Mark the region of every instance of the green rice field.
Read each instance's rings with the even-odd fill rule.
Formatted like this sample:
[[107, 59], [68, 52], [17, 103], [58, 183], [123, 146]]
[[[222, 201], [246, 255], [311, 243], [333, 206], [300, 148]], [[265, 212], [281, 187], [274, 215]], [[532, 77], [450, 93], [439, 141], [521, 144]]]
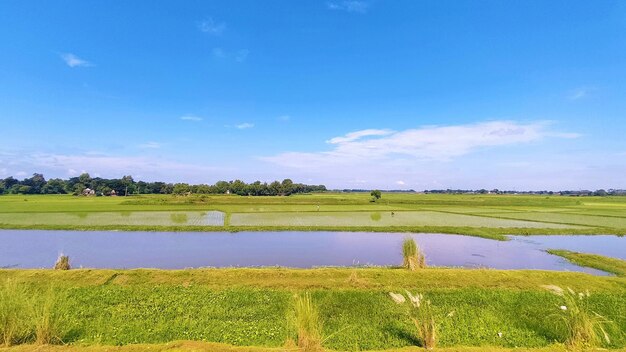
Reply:
[[524, 195], [469, 195], [394, 193], [383, 193], [382, 198], [374, 203], [367, 193], [318, 193], [279, 197], [253, 197], [230, 195], [136, 195], [125, 197], [89, 197], [65, 195], [0, 195], [0, 228], [96, 230], [139, 230], [172, 231], [306, 230], [431, 232], [465, 234], [501, 239], [507, 234], [626, 234], [626, 197], [579, 197]]
[[404, 226], [456, 226], [502, 228], [572, 228], [577, 226], [572, 226], [531, 221], [515, 220], [431, 211], [398, 211], [393, 213], [389, 212], [317, 212], [249, 213], [235, 213], [231, 215], [230, 224], [234, 226], [365, 226], [369, 227]]

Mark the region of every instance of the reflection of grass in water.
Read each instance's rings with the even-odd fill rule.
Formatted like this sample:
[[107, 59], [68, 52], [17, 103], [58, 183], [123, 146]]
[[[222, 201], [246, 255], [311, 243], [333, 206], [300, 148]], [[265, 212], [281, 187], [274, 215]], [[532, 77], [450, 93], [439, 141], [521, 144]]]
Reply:
[[77, 216], [78, 218], [82, 219], [86, 219], [88, 217], [89, 213], [87, 212], [75, 212], [77, 213], [72, 213], [72, 214]]
[[375, 212], [370, 215], [370, 219], [373, 221], [380, 221], [382, 218], [382, 216], [380, 212]]
[[170, 218], [173, 223], [180, 224], [186, 224], [188, 221], [188, 215], [184, 213], [172, 213], [170, 216]]
[[119, 216], [124, 217], [129, 217], [134, 213], [130, 211], [122, 211], [118, 213], [121, 215]]

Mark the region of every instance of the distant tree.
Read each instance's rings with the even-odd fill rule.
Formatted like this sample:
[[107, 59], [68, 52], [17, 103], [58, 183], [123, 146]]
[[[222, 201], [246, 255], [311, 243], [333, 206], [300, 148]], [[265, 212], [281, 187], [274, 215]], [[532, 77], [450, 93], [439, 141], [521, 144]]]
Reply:
[[174, 185], [172, 194], [181, 195], [189, 193], [191, 189], [190, 190], [190, 186], [186, 183], [178, 183]]
[[134, 181], [131, 175], [126, 175], [122, 177], [121, 181], [124, 186], [124, 193], [126, 197], [129, 193], [133, 193], [134, 189]]
[[284, 195], [289, 195], [293, 193], [294, 187], [293, 181], [290, 179], [284, 179], [281, 184], [281, 194]]
[[281, 184], [280, 182], [276, 181], [274, 181], [268, 185], [268, 195], [270, 195], [274, 196], [280, 194], [282, 185]]
[[247, 195], [246, 190], [246, 185], [243, 181], [239, 180], [234, 180], [230, 185], [230, 191], [232, 194], [243, 195]]
[[78, 182], [83, 184], [84, 185], [89, 185], [92, 179], [89, 173], [82, 173], [78, 178]]
[[372, 198], [372, 202], [376, 202], [377, 200], [381, 198], [382, 195], [380, 190], [372, 190], [370, 193], [370, 194]]
[[46, 184], [42, 187], [42, 189], [41, 193], [48, 194], [63, 194], [67, 193], [66, 190], [66, 182], [61, 179], [55, 178], [57, 179], [52, 179], [48, 180]]
[[603, 190], [605, 189], [599, 189], [601, 190], [596, 190], [594, 193], [595, 196], [606, 196], [608, 195], [607, 191]]
[[23, 186], [27, 186], [30, 187], [28, 192], [24, 192], [20, 191], [20, 193], [37, 194], [41, 193], [42, 189], [45, 185], [46, 181], [43, 175], [35, 172], [31, 178], [24, 179], [21, 183]]
[[219, 181], [215, 184], [216, 192], [216, 193], [221, 194], [222, 194], [226, 193], [229, 189], [229, 183], [225, 181]]
[[87, 187], [82, 183], [78, 183], [74, 185], [73, 190], [73, 195], [81, 195], [83, 192]]

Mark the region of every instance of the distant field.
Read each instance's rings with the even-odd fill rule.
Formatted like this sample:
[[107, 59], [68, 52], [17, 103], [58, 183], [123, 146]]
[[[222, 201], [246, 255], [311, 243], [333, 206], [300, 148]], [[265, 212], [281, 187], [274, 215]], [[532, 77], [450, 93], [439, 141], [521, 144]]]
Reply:
[[170, 211], [168, 212], [156, 211], [150, 212], [78, 212], [56, 213], [0, 213], [0, 223], [20, 225], [109, 225], [113, 224], [122, 225], [161, 225], [166, 226], [177, 225], [200, 226], [223, 226], [224, 222], [224, 213], [216, 211], [199, 212], [183, 211]]
[[397, 211], [392, 216], [390, 212], [324, 212], [278, 213], [232, 213], [229, 223], [234, 226], [369, 226], [379, 227], [392, 226], [456, 226], [502, 228], [567, 228], [571, 226], [528, 221], [512, 220], [457, 214], [428, 211]]
[[252, 197], [228, 195], [197, 195], [185, 196], [163, 195], [140, 195], [125, 197], [78, 197], [67, 195], [0, 195], [0, 228], [18, 228], [100, 230], [136, 230], [199, 231], [204, 226], [214, 231], [216, 226], [228, 231], [249, 230], [305, 230], [434, 232], [468, 234], [501, 239], [504, 234], [626, 234], [626, 197], [577, 197], [510, 195], [447, 195], [404, 193], [383, 193], [382, 199], [371, 203], [369, 193], [322, 193], [296, 195], [285, 197]]

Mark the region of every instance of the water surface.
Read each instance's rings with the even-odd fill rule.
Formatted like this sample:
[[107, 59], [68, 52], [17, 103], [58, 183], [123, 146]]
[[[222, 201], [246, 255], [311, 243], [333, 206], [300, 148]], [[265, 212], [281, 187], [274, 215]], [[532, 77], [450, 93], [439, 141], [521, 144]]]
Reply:
[[[282, 266], [304, 268], [322, 266], [374, 265], [379, 266], [397, 265], [402, 262], [401, 243], [408, 234], [355, 232], [243, 232], [235, 233], [213, 232], [136, 232], [90, 231], [0, 230], [0, 267], [31, 268], [51, 267], [59, 254], [69, 254], [73, 267], [104, 268], [159, 268], [168, 269], [204, 267]], [[566, 249], [594, 253], [626, 259], [626, 239], [614, 236], [534, 236], [530, 237], [512, 236], [512, 241], [497, 241], [468, 236], [439, 234], [410, 234], [425, 252], [428, 264], [433, 266], [482, 267], [501, 269], [537, 269], [586, 272], [600, 275], [605, 273], [598, 270], [576, 266], [559, 257], [547, 254], [544, 250], [549, 248]]]

